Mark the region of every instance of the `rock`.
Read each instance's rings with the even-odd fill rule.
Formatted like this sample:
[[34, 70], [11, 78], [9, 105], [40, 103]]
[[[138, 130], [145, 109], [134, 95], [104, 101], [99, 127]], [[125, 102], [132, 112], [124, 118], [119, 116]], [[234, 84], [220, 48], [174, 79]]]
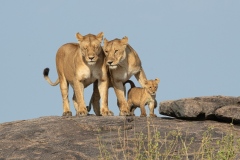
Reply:
[[[209, 96], [207, 97], [200, 97], [181, 99], [177, 100], [165, 101], [161, 102], [160, 105], [159, 109], [159, 113], [163, 115], [174, 117], [182, 119], [186, 119], [205, 120], [207, 119], [216, 120], [217, 118], [214, 112], [218, 109], [224, 106], [230, 105], [234, 105], [240, 102], [240, 97], [220, 96]], [[228, 115], [233, 118], [233, 115]], [[239, 110], [237, 114], [240, 114]]]
[[220, 119], [221, 120], [225, 121], [230, 122], [240, 123], [240, 105], [238, 104], [234, 105], [232, 105], [224, 106], [216, 110], [215, 113], [216, 117]]
[[[151, 141], [152, 144], [158, 143], [157, 152], [153, 147], [154, 153], [159, 153], [159, 159], [174, 159], [175, 154], [179, 155], [178, 159], [186, 159], [186, 156], [190, 159], [198, 159], [194, 154], [201, 148], [203, 140], [203, 134], [207, 137], [212, 137], [212, 140], [207, 141], [211, 149], [215, 146], [217, 141], [221, 141], [223, 137], [230, 134], [232, 139], [236, 142], [240, 140], [240, 126], [206, 120], [207, 121], [188, 121], [171, 118], [161, 118], [131, 117], [111, 116], [107, 117], [99, 116], [71, 117], [65, 117], [52, 116], [48, 117], [43, 117], [35, 119], [18, 121], [5, 123], [0, 124], [0, 159], [22, 159], [26, 160], [43, 159], [59, 160], [64, 159], [91, 160], [102, 159], [147, 159], [148, 152], [144, 151], [149, 147], [148, 142], [156, 137], [156, 141]], [[141, 156], [146, 156], [141, 158], [136, 158], [140, 144], [145, 145], [141, 150]], [[235, 158], [240, 160], [240, 152], [234, 151]], [[187, 152], [184, 148], [187, 144]], [[185, 155], [186, 151], [189, 155]]]

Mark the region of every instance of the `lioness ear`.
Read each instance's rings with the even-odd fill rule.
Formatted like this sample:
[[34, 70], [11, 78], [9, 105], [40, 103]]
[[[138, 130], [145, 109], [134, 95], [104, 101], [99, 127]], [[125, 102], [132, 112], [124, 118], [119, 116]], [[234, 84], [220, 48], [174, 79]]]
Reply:
[[77, 34], [76, 32], [76, 37], [78, 41], [82, 41], [83, 40], [83, 36], [78, 32]]
[[104, 40], [104, 47], [107, 45], [108, 41], [105, 37]]
[[146, 80], [144, 80], [144, 84], [147, 85], [148, 83], [148, 81]]
[[101, 42], [103, 38], [104, 34], [105, 33], [101, 32], [96, 36], [99, 41]]
[[161, 79], [157, 78], [154, 80], [158, 83], [161, 81], [159, 80]]
[[128, 43], [128, 37], [124, 36], [126, 37], [124, 37], [121, 39], [121, 43], [124, 45], [127, 45]]

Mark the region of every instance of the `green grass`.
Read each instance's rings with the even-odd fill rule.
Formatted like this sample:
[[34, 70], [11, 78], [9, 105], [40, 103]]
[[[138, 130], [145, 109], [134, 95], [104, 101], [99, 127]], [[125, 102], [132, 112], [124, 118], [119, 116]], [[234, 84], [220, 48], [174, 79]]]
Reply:
[[121, 159], [128, 160], [181, 160], [233, 160], [240, 157], [240, 138], [235, 136], [233, 132], [235, 126], [231, 124], [231, 128], [226, 134], [222, 134], [222, 136], [217, 138], [213, 136], [214, 127], [209, 127], [201, 136], [201, 140], [197, 140], [190, 134], [186, 131], [182, 131], [177, 129], [169, 132], [161, 132], [155, 127], [151, 127], [150, 120], [147, 120], [147, 135], [142, 132], [136, 132], [134, 128], [134, 133], [130, 135], [127, 130], [118, 129], [118, 141], [114, 141], [110, 140], [106, 141], [101, 136], [101, 131], [99, 132], [98, 141], [100, 154], [98, 159], [105, 160], [123, 160]]

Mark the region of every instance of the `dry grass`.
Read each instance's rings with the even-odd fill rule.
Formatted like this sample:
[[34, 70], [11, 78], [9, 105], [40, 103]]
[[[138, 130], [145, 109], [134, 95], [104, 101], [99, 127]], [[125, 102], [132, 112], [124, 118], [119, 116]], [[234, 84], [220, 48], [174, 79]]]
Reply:
[[157, 127], [152, 127], [151, 123], [149, 119], [147, 119], [147, 135], [142, 132], [136, 132], [134, 128], [134, 135], [129, 135], [128, 131], [119, 129], [118, 132], [118, 141], [111, 141], [106, 144], [103, 140], [101, 136], [101, 130], [98, 138], [99, 150], [100, 152], [99, 159], [104, 160], [123, 160], [121, 159], [128, 160], [180, 160], [184, 159], [185, 160], [233, 160], [240, 157], [240, 137], [236, 138], [233, 132], [234, 125], [230, 124], [232, 128], [226, 133], [228, 134], [223, 134], [221, 138], [217, 138], [213, 137], [213, 129], [215, 128], [210, 127], [202, 134], [200, 142], [190, 135], [189, 136], [188, 131], [182, 131], [177, 129], [171, 131], [167, 133], [165, 132], [161, 134]]

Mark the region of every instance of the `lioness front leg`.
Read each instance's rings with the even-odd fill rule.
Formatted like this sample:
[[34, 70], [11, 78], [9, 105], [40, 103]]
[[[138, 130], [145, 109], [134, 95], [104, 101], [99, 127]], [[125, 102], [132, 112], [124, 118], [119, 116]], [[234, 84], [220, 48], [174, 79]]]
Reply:
[[130, 108], [128, 106], [127, 100], [125, 98], [124, 91], [124, 87], [122, 82], [120, 81], [118, 82], [114, 82], [114, 90], [116, 94], [118, 101], [120, 112], [119, 116], [120, 115], [121, 116], [125, 116], [130, 115]]
[[98, 89], [100, 94], [101, 100], [102, 98], [101, 103], [101, 115], [104, 116], [112, 116], [114, 115], [112, 111], [109, 110], [108, 105], [108, 82], [107, 78], [104, 80], [98, 80]]
[[74, 91], [76, 99], [77, 104], [76, 107], [77, 107], [76, 110], [76, 116], [84, 116], [88, 114], [88, 112], [85, 104], [84, 97], [84, 85], [83, 83], [78, 81], [74, 81]]

